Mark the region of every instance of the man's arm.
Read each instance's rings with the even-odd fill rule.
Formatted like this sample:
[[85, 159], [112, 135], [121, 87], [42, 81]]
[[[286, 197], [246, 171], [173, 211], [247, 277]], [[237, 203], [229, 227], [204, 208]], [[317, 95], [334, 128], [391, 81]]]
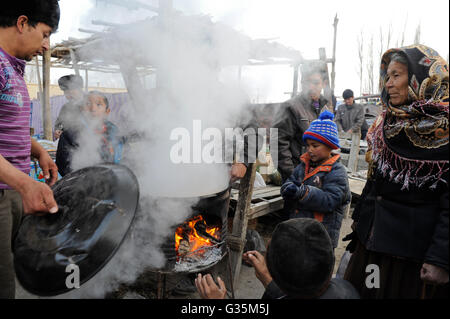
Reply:
[[55, 213], [59, 210], [53, 196], [53, 193], [49, 186], [34, 180], [24, 173], [16, 168], [3, 157], [0, 154], [0, 180], [19, 192], [22, 198], [23, 203], [23, 207], [25, 214], [42, 213], [46, 212]]
[[[295, 119], [295, 115], [291, 111], [287, 104], [283, 104], [280, 108], [276, 115], [272, 125], [273, 128], [277, 129], [278, 136], [276, 136], [278, 139], [278, 154], [273, 154], [272, 158], [276, 158], [279, 160], [275, 164], [278, 170], [281, 174], [285, 181], [292, 173], [295, 167], [292, 158], [292, 153], [290, 148], [291, 140], [295, 134], [294, 129], [294, 125], [293, 120]], [[275, 132], [271, 132], [271, 141], [275, 138], [274, 133]]]

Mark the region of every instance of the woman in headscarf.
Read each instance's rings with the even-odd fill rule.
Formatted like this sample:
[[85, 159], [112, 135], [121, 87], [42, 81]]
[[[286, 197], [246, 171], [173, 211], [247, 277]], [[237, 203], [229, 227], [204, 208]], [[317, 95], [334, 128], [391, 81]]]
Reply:
[[449, 247], [449, 106], [449, 79], [448, 64], [432, 49], [421, 44], [408, 47], [388, 50], [382, 57], [380, 76], [380, 88], [384, 110], [367, 134], [369, 150], [366, 156], [369, 166], [367, 182], [353, 214], [353, 233], [349, 236], [352, 240], [347, 249], [353, 252], [345, 276], [359, 291], [362, 298], [447, 298], [449, 285], [448, 267]]

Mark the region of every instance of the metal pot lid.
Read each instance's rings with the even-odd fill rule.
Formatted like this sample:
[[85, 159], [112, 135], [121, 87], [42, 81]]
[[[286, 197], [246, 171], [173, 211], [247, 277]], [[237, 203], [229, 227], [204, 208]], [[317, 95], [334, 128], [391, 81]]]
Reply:
[[127, 167], [120, 165], [101, 165], [82, 169], [65, 176], [53, 186], [54, 197], [59, 207], [58, 213], [39, 216], [29, 215], [24, 218], [14, 243], [14, 260], [16, 275], [21, 285], [31, 293], [41, 296], [52, 296], [68, 292], [76, 287], [66, 282], [71, 274], [75, 275], [76, 267], [80, 286], [90, 279], [105, 266], [114, 255], [123, 241], [135, 216], [138, 204], [139, 194], [139, 186], [135, 176]]

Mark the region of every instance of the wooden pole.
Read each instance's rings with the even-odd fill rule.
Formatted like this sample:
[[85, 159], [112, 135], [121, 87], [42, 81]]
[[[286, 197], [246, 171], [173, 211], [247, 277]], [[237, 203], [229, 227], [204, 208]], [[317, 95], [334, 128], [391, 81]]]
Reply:
[[358, 164], [358, 159], [359, 155], [360, 145], [361, 132], [359, 131], [357, 132], [353, 132], [352, 135], [352, 142], [351, 149], [349, 157], [348, 165], [348, 169], [353, 173], [357, 172]]
[[50, 78], [51, 56], [51, 52], [52, 51], [48, 50], [44, 52], [43, 59], [43, 104], [42, 106], [44, 111], [43, 114], [43, 119], [44, 139], [49, 140], [53, 140], [53, 133], [51, 112], [50, 97]]
[[39, 93], [40, 110], [40, 115], [42, 120], [44, 117], [44, 110], [43, 95], [42, 80], [40, 72], [40, 66], [38, 56], [36, 56], [35, 59], [36, 64], [37, 78]]
[[332, 93], [334, 93], [335, 87], [335, 80], [336, 74], [335, 70], [336, 58], [336, 52], [337, 32], [337, 27], [339, 20], [336, 13], [333, 26], [334, 28], [334, 33], [333, 52], [332, 63], [331, 82], [331, 87]]
[[241, 179], [240, 184], [238, 201], [233, 222], [232, 234], [228, 238], [228, 243], [231, 251], [230, 255], [233, 281], [233, 287], [237, 287], [242, 263], [242, 256], [245, 244], [249, 215], [256, 171], [256, 164], [253, 163], [248, 165], [247, 171], [243, 179]]

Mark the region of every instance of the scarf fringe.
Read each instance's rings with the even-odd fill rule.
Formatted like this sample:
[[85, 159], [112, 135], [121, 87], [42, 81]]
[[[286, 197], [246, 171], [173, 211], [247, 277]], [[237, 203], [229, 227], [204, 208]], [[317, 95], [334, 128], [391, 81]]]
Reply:
[[[372, 158], [373, 162], [378, 164], [377, 166], [382, 176], [390, 181], [398, 184], [402, 184], [401, 190], [408, 190], [411, 185], [421, 188], [431, 184], [430, 189], [434, 189], [438, 186], [439, 182], [448, 183], [442, 176], [449, 171], [449, 161], [440, 161], [418, 160], [405, 158], [395, 153], [389, 149], [385, 142], [384, 137], [383, 130], [386, 113], [385, 110], [382, 115], [383, 119], [369, 134], [368, 141], [369, 149], [372, 149]], [[421, 171], [426, 175], [419, 176]]]

